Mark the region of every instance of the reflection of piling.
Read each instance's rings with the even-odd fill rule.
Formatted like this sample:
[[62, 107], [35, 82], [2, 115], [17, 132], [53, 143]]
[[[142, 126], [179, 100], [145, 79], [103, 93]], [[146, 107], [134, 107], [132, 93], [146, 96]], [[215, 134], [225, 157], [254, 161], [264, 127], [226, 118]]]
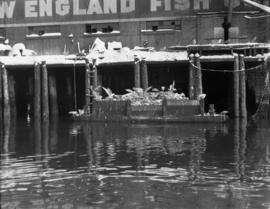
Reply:
[[42, 132], [43, 148], [43, 152], [45, 155], [50, 154], [49, 147], [49, 121], [47, 120], [43, 122], [42, 125]]
[[233, 126], [234, 130], [233, 129], [234, 145], [234, 149], [235, 163], [235, 167], [236, 173], [239, 178], [239, 179], [243, 180], [245, 176], [245, 171], [246, 151], [247, 146], [246, 141], [246, 137], [247, 121], [244, 117], [243, 119], [235, 119]]
[[140, 78], [141, 77], [140, 74], [140, 62], [138, 58], [135, 58], [134, 61], [134, 86], [135, 88], [139, 88], [141, 87]]
[[40, 155], [42, 154], [41, 147], [42, 147], [41, 144], [41, 137], [42, 139], [41, 132], [41, 122], [40, 120], [36, 120], [34, 124], [34, 130], [35, 146], [35, 153], [36, 155]]
[[245, 177], [245, 167], [246, 155], [247, 143], [246, 138], [247, 126], [247, 122], [246, 118], [244, 118], [240, 120], [240, 150], [240, 164], [239, 166], [242, 179], [243, 178]]
[[55, 152], [56, 150], [57, 145], [58, 141], [58, 118], [56, 117], [57, 118], [52, 118], [51, 122], [50, 123], [50, 128], [49, 126], [50, 132], [49, 136], [50, 142], [49, 142], [50, 144], [50, 150], [51, 152]]
[[239, 117], [239, 58], [237, 54], [235, 54], [234, 57], [234, 65], [233, 82], [233, 116], [237, 118]]
[[3, 113], [4, 117], [4, 122], [5, 124], [6, 120], [9, 120], [10, 116], [10, 104], [9, 97], [8, 80], [8, 75], [7, 70], [3, 64], [2, 63], [1, 69], [2, 67], [2, 80], [3, 92], [3, 96], [4, 102], [3, 100], [4, 105], [4, 109]]
[[194, 54], [190, 54], [189, 59], [190, 59], [189, 68], [189, 97], [192, 101], [194, 98], [194, 71], [197, 69], [194, 69], [194, 64], [195, 66], [194, 59]]
[[40, 120], [41, 103], [41, 96], [40, 98], [41, 87], [40, 70], [40, 65], [37, 63], [35, 63], [34, 66], [34, 116], [36, 120]]
[[44, 62], [43, 60], [42, 65], [42, 117], [44, 121], [49, 119], [49, 104], [48, 87], [48, 73], [45, 60]]
[[49, 78], [49, 96], [50, 108], [50, 112], [52, 117], [58, 117], [59, 112], [58, 107], [58, 101], [57, 88], [56, 79], [54, 75], [50, 75]]
[[141, 64], [141, 66], [142, 70], [141, 68], [142, 74], [142, 87], [144, 90], [148, 88], [149, 87], [148, 74], [148, 68], [147, 63], [145, 59], [142, 59]]
[[240, 98], [239, 96], [240, 102], [239, 100], [240, 106], [240, 117], [245, 118], [247, 118], [247, 114], [246, 99], [246, 75], [245, 68], [244, 55], [240, 55], [239, 58], [239, 90]]

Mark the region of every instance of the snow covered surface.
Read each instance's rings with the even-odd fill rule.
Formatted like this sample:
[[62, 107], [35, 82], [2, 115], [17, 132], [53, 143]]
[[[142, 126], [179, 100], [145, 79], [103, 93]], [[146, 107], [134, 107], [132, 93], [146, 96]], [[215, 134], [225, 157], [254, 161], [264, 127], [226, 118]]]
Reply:
[[0, 62], [1, 62], [8, 66], [17, 66], [30, 65], [28, 66], [34, 65], [35, 62], [41, 63], [43, 61], [47, 61], [45, 62], [49, 65], [66, 65], [81, 64], [85, 63], [85, 61], [83, 60], [75, 60], [76, 56], [74, 55], [68, 55], [70, 56], [62, 55], [45, 55], [43, 56], [22, 56], [18, 57], [4, 56], [0, 56]]
[[41, 35], [37, 34], [34, 34], [26, 35], [27, 38], [31, 38], [44, 37], [60, 37], [62, 34], [58, 32], [53, 32], [55, 33], [45, 33]]
[[[135, 58], [137, 58], [141, 60], [144, 59], [148, 62], [188, 62], [188, 52], [186, 48], [178, 51], [155, 51], [154, 48], [148, 47], [147, 48], [141, 47], [134, 47], [134, 50], [127, 47], [122, 47], [122, 42], [108, 42], [108, 49], [106, 49], [106, 45], [103, 41], [98, 38], [97, 37], [90, 49], [90, 52], [84, 57], [77, 57], [75, 54], [71, 55], [55, 55], [37, 56], [33, 56], [35, 53], [31, 50], [26, 49], [23, 44], [18, 44], [13, 46], [14, 53], [9, 56], [0, 56], [0, 62], [1, 62], [8, 66], [13, 66], [34, 65], [35, 62], [39, 62], [45, 61], [49, 65], [65, 65], [84, 64], [86, 60], [78, 58], [85, 58], [91, 61], [95, 59], [97, 65], [108, 64], [114, 64], [133, 63]], [[217, 48], [222, 47], [226, 48], [241, 47], [247, 47], [251, 45], [255, 45], [265, 46], [270, 48], [270, 44], [266, 44], [264, 45], [256, 43], [246, 44], [224, 44], [202, 45], [190, 45], [186, 47], [197, 49], [201, 47], [212, 48], [210, 47]], [[233, 61], [233, 55], [212, 55], [210, 56], [201, 56], [201, 60], [214, 62], [221, 61]], [[6, 49], [4, 48], [8, 45], [0, 44], [0, 50]], [[264, 56], [259, 57], [252, 57], [249, 59], [254, 59], [263, 58]]]

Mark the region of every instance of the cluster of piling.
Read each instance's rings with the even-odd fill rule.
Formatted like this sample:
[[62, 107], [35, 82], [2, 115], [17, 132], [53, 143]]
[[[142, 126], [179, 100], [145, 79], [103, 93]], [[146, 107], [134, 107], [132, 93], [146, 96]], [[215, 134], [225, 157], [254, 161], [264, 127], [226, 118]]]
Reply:
[[134, 87], [137, 88], [141, 88], [145, 90], [146, 89], [149, 87], [148, 72], [148, 68], [147, 63], [144, 57], [141, 61], [139, 58], [135, 57], [134, 60]]

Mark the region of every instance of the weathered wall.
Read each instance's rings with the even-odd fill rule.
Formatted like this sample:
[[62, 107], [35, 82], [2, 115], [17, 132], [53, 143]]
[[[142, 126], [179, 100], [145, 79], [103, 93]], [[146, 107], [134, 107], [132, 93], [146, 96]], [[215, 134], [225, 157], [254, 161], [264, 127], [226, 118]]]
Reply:
[[[174, 45], [186, 45], [196, 43], [200, 44], [215, 43], [222, 41], [222, 36], [217, 36], [214, 32], [216, 27], [221, 29], [224, 16], [202, 15], [204, 16], [190, 17], [182, 18], [182, 26], [181, 30], [161, 31], [144, 31], [146, 27], [146, 21], [128, 22], [119, 23], [119, 28], [120, 34], [109, 34], [111, 33], [98, 34], [84, 35], [85, 31], [85, 24], [69, 25], [64, 25], [60, 26], [60, 30], [61, 36], [49, 37], [26, 37], [28, 33], [28, 27], [7, 28], [6, 33], [6, 37], [10, 39], [11, 45], [20, 42], [26, 43], [27, 48], [35, 50], [39, 54], [61, 54], [65, 52], [68, 53], [74, 53], [78, 52], [78, 41], [80, 44], [80, 49], [84, 49], [87, 51], [97, 37], [106, 42], [109, 41], [121, 41], [124, 45], [132, 48], [135, 46], [142, 46], [145, 41], [148, 41], [149, 46], [153, 46], [158, 49]], [[232, 25], [233, 28], [237, 28], [238, 34], [233, 34], [232, 42], [249, 42], [254, 41], [267, 42], [270, 38], [269, 26], [263, 25], [263, 21], [245, 19], [242, 14], [234, 15]], [[73, 33], [73, 38], [68, 37]]]

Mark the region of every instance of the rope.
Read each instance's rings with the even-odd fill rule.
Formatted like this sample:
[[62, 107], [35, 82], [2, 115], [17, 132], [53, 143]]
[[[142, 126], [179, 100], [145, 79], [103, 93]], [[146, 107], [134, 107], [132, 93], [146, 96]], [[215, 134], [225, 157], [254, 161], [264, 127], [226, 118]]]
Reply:
[[246, 69], [244, 68], [240, 70], [223, 70], [209, 69], [199, 68], [190, 61], [189, 61], [193, 68], [198, 70], [212, 72], [228, 73], [240, 72], [247, 71], [257, 70], [262, 68], [263, 64], [257, 65], [257, 66]]

